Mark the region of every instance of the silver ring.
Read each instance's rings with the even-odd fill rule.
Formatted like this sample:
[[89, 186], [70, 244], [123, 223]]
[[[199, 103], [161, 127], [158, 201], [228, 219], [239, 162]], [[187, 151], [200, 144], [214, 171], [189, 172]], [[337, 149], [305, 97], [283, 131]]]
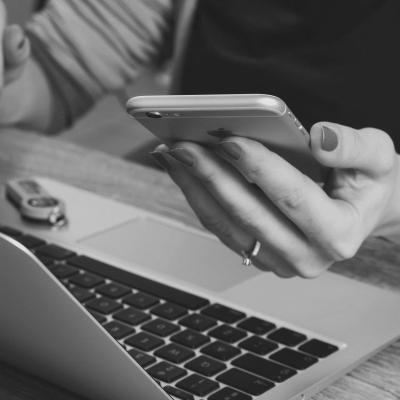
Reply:
[[243, 258], [242, 263], [245, 266], [251, 266], [252, 264], [252, 258], [256, 257], [258, 254], [261, 248], [261, 243], [257, 240], [256, 239], [250, 251], [242, 251], [241, 254]]

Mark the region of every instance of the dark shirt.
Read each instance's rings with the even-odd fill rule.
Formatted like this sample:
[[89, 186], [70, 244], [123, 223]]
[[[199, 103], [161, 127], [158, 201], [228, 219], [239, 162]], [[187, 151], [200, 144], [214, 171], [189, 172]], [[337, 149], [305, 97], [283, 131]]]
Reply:
[[400, 84], [400, 63], [399, 50], [400, 28], [400, 0], [390, 0], [199, 0], [184, 62], [181, 86], [183, 94], [234, 93], [261, 93], [272, 94], [282, 98], [307, 128], [317, 121], [331, 121], [359, 128], [369, 126], [385, 130], [394, 140], [400, 150], [399, 94]]

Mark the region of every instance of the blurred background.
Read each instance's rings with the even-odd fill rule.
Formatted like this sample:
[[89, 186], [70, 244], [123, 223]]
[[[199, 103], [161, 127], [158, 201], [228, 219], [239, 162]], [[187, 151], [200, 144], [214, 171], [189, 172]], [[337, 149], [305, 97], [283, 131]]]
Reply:
[[[147, 154], [147, 144], [152, 141], [153, 137], [131, 118], [125, 112], [125, 105], [113, 97], [109, 96], [99, 103], [93, 110], [71, 129], [62, 133], [57, 137], [61, 140], [74, 142], [84, 146], [135, 161], [143, 161]], [[46, 0], [3, 0], [6, 6], [8, 13], [8, 23], [15, 23], [24, 24], [31, 14], [42, 7]], [[132, 95], [153, 94], [161, 94], [166, 92], [167, 81], [164, 76], [155, 76], [150, 74], [140, 78], [139, 82], [132, 86], [129, 90]], [[103, 128], [98, 130], [93, 128], [98, 126]]]

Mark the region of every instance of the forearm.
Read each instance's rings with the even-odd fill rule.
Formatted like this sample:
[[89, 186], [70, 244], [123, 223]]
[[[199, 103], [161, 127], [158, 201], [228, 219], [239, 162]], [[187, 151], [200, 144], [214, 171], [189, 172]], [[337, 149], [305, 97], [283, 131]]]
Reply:
[[140, 75], [143, 69], [159, 64], [167, 55], [165, 49], [170, 49], [169, 42], [172, 30], [173, 0], [120, 0], [113, 2], [91, 0], [67, 2], [62, 0], [50, 0], [43, 11], [35, 15], [27, 25], [26, 30], [31, 42], [34, 56], [42, 68], [50, 84], [50, 93], [58, 103], [59, 108], [65, 112], [63, 124], [58, 121], [45, 121], [52, 132], [61, 126], [69, 126], [90, 109], [93, 104], [103, 96], [123, 89]]

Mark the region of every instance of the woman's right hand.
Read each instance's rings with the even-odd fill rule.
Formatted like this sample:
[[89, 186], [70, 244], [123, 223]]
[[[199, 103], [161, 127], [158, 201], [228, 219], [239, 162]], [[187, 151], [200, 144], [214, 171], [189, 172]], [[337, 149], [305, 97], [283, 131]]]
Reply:
[[28, 38], [26, 37], [23, 29], [18, 25], [11, 25], [7, 26], [7, 17], [4, 3], [0, 0], [0, 55], [2, 62], [0, 59], [0, 125], [5, 126], [14, 124], [16, 121], [16, 116], [19, 112], [18, 108], [21, 101], [21, 97], [25, 95], [12, 88], [13, 84], [17, 82], [21, 77], [30, 57], [30, 46]]

